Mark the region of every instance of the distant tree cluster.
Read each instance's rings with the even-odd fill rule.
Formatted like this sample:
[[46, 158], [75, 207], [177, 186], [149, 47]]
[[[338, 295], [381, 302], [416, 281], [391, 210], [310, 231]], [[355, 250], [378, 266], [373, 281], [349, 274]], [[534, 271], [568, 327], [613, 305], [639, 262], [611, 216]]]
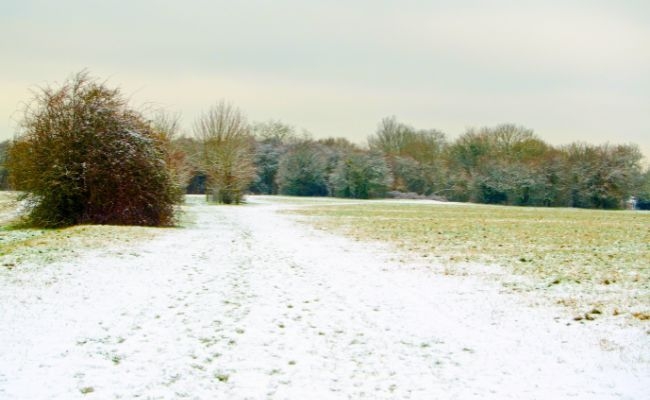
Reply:
[[448, 182], [448, 198], [454, 200], [501, 204], [595, 208], [621, 208], [630, 197], [638, 192], [642, 169], [641, 165], [642, 155], [636, 145], [594, 145], [579, 143], [558, 147], [550, 146], [537, 137], [531, 130], [513, 125], [501, 125], [494, 128], [484, 128], [477, 130], [469, 130], [449, 145], [447, 154]]
[[636, 145], [594, 145], [578, 143], [557, 147], [545, 143], [529, 129], [510, 124], [468, 130], [454, 141], [448, 141], [443, 133], [436, 130], [417, 130], [390, 117], [381, 121], [375, 134], [369, 137], [367, 148], [362, 148], [344, 139], [313, 140], [296, 136], [294, 129], [274, 122], [274, 129], [284, 133], [280, 138], [264, 134], [271, 125], [263, 125], [256, 137], [257, 154], [255, 160], [258, 177], [250, 191], [257, 193], [308, 196], [331, 196], [357, 198], [375, 198], [398, 193], [456, 201], [512, 205], [553, 206], [614, 209], [625, 207], [630, 198], [635, 197], [637, 207], [644, 208], [650, 199], [650, 171], [643, 171], [641, 164], [642, 155]]
[[86, 222], [152, 225], [167, 225], [173, 220], [173, 205], [179, 201], [181, 193], [205, 193], [211, 202], [239, 204], [246, 193], [310, 196], [330, 196], [365, 199], [391, 196], [420, 197], [494, 204], [599, 208], [614, 209], [634, 205], [638, 208], [650, 209], [650, 170], [643, 170], [641, 153], [636, 145], [597, 145], [578, 143], [557, 147], [545, 143], [530, 129], [510, 124], [468, 130], [452, 141], [436, 129], [416, 129], [391, 117], [382, 119], [364, 147], [341, 138], [315, 140], [307, 134], [298, 134], [294, 127], [278, 121], [251, 124], [237, 107], [224, 101], [218, 102], [195, 120], [192, 135], [182, 135], [178, 116], [160, 113], [149, 119], [129, 108], [118, 90], [107, 88], [81, 72], [58, 89], [46, 88], [39, 91], [26, 111], [21, 131], [13, 141], [0, 143], [0, 188], [11, 187], [25, 192], [31, 204], [31, 222], [45, 226], [59, 226]]
[[[381, 153], [365, 150], [343, 138], [316, 140], [307, 137], [297, 137], [294, 128], [275, 122], [265, 125], [259, 125], [257, 131], [257, 155], [255, 159], [258, 177], [250, 189], [253, 193], [266, 194], [279, 194], [299, 196], [333, 196], [366, 199], [370, 198], [385, 197], [392, 183], [392, 177], [386, 160]], [[281, 127], [282, 137], [266, 135], [267, 129], [272, 126], [276, 130]]]

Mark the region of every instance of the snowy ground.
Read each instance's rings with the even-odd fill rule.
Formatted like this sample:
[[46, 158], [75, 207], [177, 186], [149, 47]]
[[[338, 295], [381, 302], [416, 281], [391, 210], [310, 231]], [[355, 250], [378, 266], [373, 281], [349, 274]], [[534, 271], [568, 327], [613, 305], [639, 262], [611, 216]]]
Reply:
[[642, 327], [622, 327], [607, 319], [577, 324], [564, 309], [553, 307], [533, 293], [504, 294], [499, 283], [481, 276], [444, 276], [422, 268], [394, 263], [387, 247], [363, 244], [317, 231], [275, 212], [281, 206], [261, 203], [240, 207], [205, 206], [196, 197], [187, 208], [193, 225], [185, 229], [172, 229], [152, 240], [136, 244], [90, 252], [81, 257], [47, 265], [22, 265], [12, 269], [0, 269], [0, 399], [177, 399], [589, 399], [650, 399], [650, 335]]

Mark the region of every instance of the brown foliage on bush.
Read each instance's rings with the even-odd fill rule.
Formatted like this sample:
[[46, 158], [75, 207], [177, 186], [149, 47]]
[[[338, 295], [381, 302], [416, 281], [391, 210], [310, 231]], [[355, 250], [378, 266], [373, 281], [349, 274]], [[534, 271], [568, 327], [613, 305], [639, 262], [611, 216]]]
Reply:
[[165, 161], [168, 157], [165, 143], [141, 114], [129, 108], [119, 89], [109, 89], [83, 72], [74, 76], [58, 88], [46, 87], [35, 92], [33, 100], [26, 108], [21, 131], [9, 149], [7, 163], [13, 188], [24, 191], [30, 205], [29, 222], [37, 226], [54, 227], [86, 223], [160, 226], [173, 224], [174, 204], [180, 200], [181, 192], [173, 180]]

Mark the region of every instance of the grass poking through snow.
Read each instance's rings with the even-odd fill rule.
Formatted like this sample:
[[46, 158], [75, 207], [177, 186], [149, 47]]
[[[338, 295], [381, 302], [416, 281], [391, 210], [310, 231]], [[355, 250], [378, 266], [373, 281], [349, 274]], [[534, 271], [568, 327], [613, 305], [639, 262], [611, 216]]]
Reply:
[[20, 226], [17, 197], [17, 192], [0, 192], [0, 267], [12, 269], [26, 262], [52, 262], [75, 254], [79, 251], [104, 248], [110, 248], [153, 237], [161, 230], [157, 228], [143, 227], [98, 225], [82, 225], [58, 229], [46, 229], [24, 228]]
[[650, 304], [650, 213], [627, 211], [611, 211], [558, 208], [532, 208], [463, 204], [408, 203], [402, 202], [370, 201], [357, 204], [338, 205], [334, 204], [298, 208], [294, 212], [311, 217], [311, 221], [319, 227], [345, 234], [358, 240], [374, 240], [390, 242], [414, 257], [425, 258], [447, 265], [472, 262], [501, 265], [516, 273], [535, 277], [551, 285], [565, 283], [587, 287], [615, 285], [633, 291], [634, 303], [639, 306]]

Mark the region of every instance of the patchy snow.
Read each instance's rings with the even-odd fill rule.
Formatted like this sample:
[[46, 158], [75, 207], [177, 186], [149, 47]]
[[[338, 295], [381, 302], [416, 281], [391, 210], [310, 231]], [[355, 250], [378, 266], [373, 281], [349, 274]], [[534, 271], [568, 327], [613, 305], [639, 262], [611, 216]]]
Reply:
[[18, 194], [15, 192], [0, 191], [0, 225], [5, 224], [15, 219], [25, 211], [27, 207], [27, 200], [17, 200]]
[[274, 211], [283, 206], [259, 203], [235, 208], [202, 205], [202, 197], [193, 197], [187, 209], [195, 223], [187, 229], [172, 229], [154, 240], [128, 247], [91, 252], [80, 258], [47, 265], [22, 265], [10, 270], [0, 270], [0, 399], [63, 399], [86, 398], [109, 399], [491, 399], [647, 399], [650, 385], [650, 335], [638, 327], [621, 327], [606, 319], [576, 324], [563, 309], [551, 307], [533, 293], [503, 294], [499, 283], [480, 276], [444, 276], [422, 268], [391, 262], [387, 247], [358, 243], [312, 229]]

